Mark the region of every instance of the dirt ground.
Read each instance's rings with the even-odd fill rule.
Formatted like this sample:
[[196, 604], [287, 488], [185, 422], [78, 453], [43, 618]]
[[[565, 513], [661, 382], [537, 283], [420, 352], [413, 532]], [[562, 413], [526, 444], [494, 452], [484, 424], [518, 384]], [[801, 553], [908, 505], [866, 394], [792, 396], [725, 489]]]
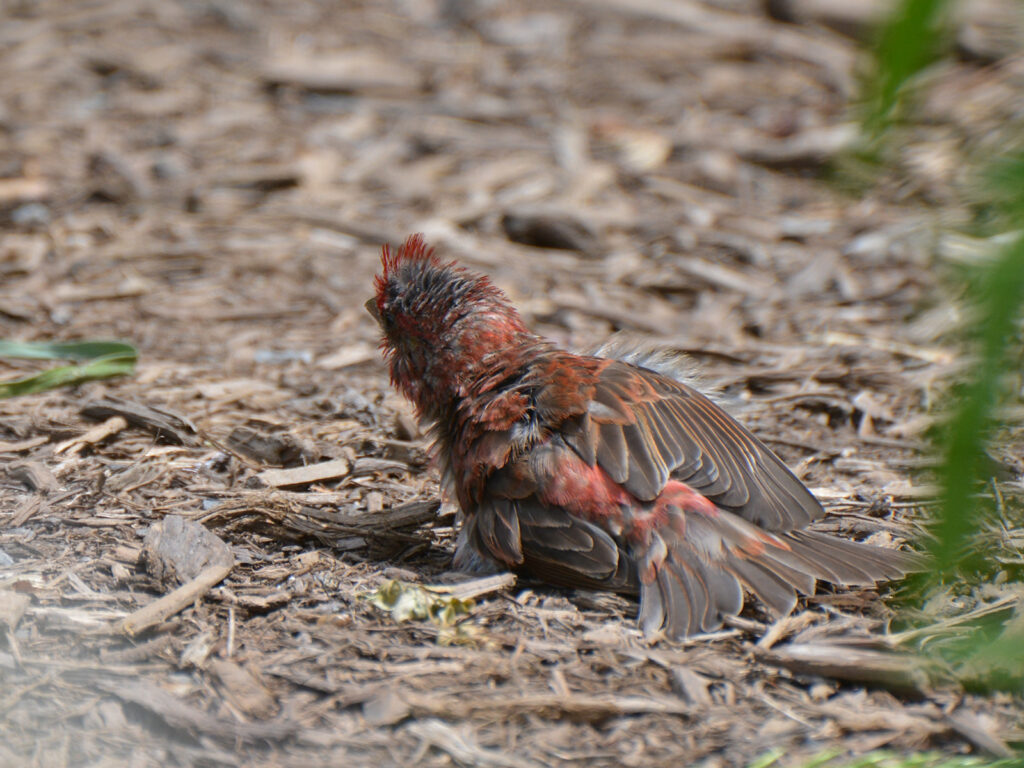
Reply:
[[[475, 584], [476, 600], [458, 624], [395, 616], [366, 598], [387, 583], [449, 584], [454, 512], [442, 503], [417, 424], [389, 387], [372, 320], [363, 310], [382, 244], [420, 231], [445, 254], [486, 272], [511, 295], [532, 328], [581, 350], [624, 330], [689, 354], [740, 415], [817, 493], [831, 513], [820, 528], [886, 545], [919, 541], [930, 489], [920, 446], [944, 379], [959, 370], [949, 334], [960, 320], [939, 275], [974, 254], [972, 241], [942, 233], [967, 215], [957, 202], [965, 159], [1020, 111], [1024, 71], [994, 2], [961, 25], [956, 52], [932, 73], [923, 123], [883, 175], [852, 194], [829, 170], [853, 137], [850, 108], [862, 62], [854, 38], [865, 22], [829, 3], [770, 3], [775, 19], [755, 0], [594, 0], [590, 2], [397, 0], [382, 3], [303, 0], [17, 0], [0, 4], [0, 338], [38, 339], [120, 338], [139, 346], [137, 375], [0, 402], [0, 766], [438, 765], [739, 766], [772, 752], [787, 766], [829, 749], [845, 755], [880, 747], [992, 753], [1024, 739], [1019, 694], [972, 695], [900, 660], [879, 672], [893, 590], [822, 590], [778, 624], [754, 605], [723, 631], [681, 644], [643, 642], [630, 601], [525, 583]], [[139, 560], [147, 533], [171, 515], [200, 523], [231, 547], [227, 565], [209, 565], [181, 609], [144, 624], [137, 612], [179, 585]], [[933, 619], [1007, 605], [1005, 592], [940, 599]], [[4, 379], [40, 369], [37, 362], [0, 362]], [[336, 462], [303, 478], [262, 472]]]

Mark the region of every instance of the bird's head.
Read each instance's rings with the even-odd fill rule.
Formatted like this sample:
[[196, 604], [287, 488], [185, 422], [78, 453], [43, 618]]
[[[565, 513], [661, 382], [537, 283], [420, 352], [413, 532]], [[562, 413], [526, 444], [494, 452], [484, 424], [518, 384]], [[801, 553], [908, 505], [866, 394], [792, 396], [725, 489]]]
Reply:
[[440, 259], [419, 235], [412, 235], [394, 252], [385, 244], [382, 254], [382, 271], [375, 278], [375, 296], [365, 304], [382, 329], [381, 347], [389, 364], [392, 382], [415, 405], [422, 416], [435, 417], [448, 402], [464, 395], [470, 385], [496, 353], [501, 354], [519, 341], [532, 337], [506, 296], [485, 277]]

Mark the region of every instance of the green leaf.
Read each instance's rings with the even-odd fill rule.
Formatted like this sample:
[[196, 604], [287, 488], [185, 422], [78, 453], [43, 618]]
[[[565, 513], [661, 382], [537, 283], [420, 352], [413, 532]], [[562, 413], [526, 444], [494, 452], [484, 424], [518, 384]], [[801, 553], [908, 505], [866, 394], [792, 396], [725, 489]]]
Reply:
[[[879, 750], [855, 757], [842, 758], [834, 750], [823, 752], [806, 762], [795, 764], [802, 768], [870, 768], [1021, 768], [1021, 761], [1017, 758], [993, 759], [976, 756], [947, 755], [937, 752], [920, 752], [901, 755], [888, 750]], [[762, 768], [764, 758], [759, 758], [747, 768]], [[781, 754], [780, 750], [769, 754], [773, 756]]]
[[986, 479], [984, 447], [992, 426], [992, 414], [997, 404], [1000, 377], [1011, 363], [1007, 356], [1014, 325], [1024, 302], [1024, 236], [1006, 249], [983, 277], [978, 303], [983, 318], [977, 330], [981, 357], [974, 366], [974, 377], [965, 390], [948, 430], [942, 478], [942, 515], [934, 531], [936, 538], [931, 550], [938, 563], [952, 571], [963, 556], [962, 549], [976, 526], [974, 495], [978, 483]]
[[784, 750], [776, 748], [757, 758], [753, 762], [749, 764], [748, 768], [771, 768], [777, 765], [779, 761], [785, 754]]
[[942, 22], [948, 0], [903, 0], [879, 32], [875, 54], [876, 70], [868, 85], [868, 111], [864, 121], [869, 135], [876, 137], [897, 119], [905, 87], [920, 72], [934, 61], [944, 34]]
[[21, 379], [0, 382], [0, 399], [40, 392], [93, 380], [133, 374], [138, 355], [136, 348], [128, 343], [109, 341], [53, 342], [23, 342], [8, 340], [0, 340], [0, 357], [27, 359], [61, 359], [79, 361], [83, 364], [55, 367]]
[[42, 342], [26, 342], [0, 339], [0, 357], [27, 359], [66, 360], [76, 360], [80, 361], [91, 360], [102, 357], [117, 355], [137, 357], [137, 349], [128, 343], [113, 341]]

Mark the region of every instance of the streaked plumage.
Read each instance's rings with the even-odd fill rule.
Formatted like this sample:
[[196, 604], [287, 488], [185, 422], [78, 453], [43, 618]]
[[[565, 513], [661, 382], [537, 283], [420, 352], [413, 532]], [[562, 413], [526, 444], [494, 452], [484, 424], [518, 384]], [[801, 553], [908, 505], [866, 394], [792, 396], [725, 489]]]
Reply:
[[724, 617], [740, 612], [745, 586], [778, 615], [792, 610], [797, 592], [812, 593], [818, 579], [840, 584], [866, 584], [903, 575], [917, 564], [915, 556], [804, 530], [825, 513], [816, 499], [767, 447], [707, 397], [666, 372], [673, 368], [663, 357], [618, 349], [619, 358], [574, 355], [529, 332], [507, 298], [485, 278], [439, 259], [414, 235], [395, 254], [385, 248], [375, 298], [367, 304], [380, 323], [393, 383], [414, 403], [421, 417], [432, 423], [443, 480], [465, 514], [456, 566], [492, 565], [528, 573], [553, 584], [611, 590], [640, 596], [640, 627], [650, 636], [661, 630], [674, 639], [720, 627]]

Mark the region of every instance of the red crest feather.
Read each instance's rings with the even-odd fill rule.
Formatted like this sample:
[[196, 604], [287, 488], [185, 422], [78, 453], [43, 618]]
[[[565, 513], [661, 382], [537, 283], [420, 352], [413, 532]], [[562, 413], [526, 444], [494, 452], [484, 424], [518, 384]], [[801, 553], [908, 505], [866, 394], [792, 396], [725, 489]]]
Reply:
[[383, 273], [386, 279], [403, 263], [423, 262], [438, 263], [433, 248], [427, 245], [422, 234], [411, 234], [400, 247], [393, 254], [388, 244], [383, 245], [382, 256]]
[[433, 248], [427, 245], [422, 234], [417, 233], [408, 236], [404, 243], [394, 252], [388, 244], [383, 245], [381, 260], [383, 268], [381, 274], [377, 275], [374, 281], [379, 301], [381, 293], [388, 282], [396, 273], [403, 264], [425, 263], [437, 266], [441, 266], [440, 260], [436, 256]]

